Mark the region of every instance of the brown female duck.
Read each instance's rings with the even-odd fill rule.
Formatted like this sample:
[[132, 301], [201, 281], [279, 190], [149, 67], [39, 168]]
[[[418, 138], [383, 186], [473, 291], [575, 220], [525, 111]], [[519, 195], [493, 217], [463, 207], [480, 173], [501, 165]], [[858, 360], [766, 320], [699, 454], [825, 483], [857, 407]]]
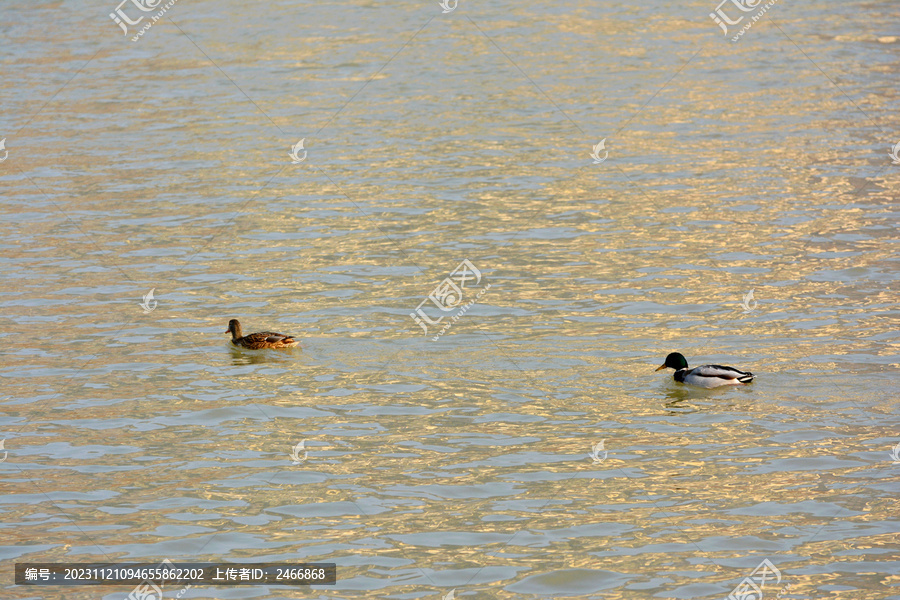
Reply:
[[240, 323], [237, 319], [230, 319], [227, 332], [232, 334], [232, 343], [236, 346], [251, 349], [275, 349], [288, 348], [297, 346], [301, 343], [295, 340], [292, 336], [278, 333], [268, 332], [262, 332], [254, 333], [243, 336]]

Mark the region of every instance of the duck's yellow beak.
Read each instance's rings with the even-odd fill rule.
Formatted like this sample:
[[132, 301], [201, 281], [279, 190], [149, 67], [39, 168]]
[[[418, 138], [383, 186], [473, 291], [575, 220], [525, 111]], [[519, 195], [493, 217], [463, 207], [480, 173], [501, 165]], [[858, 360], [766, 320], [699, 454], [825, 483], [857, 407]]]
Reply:
[[665, 369], [666, 367], [666, 365], [664, 364], [659, 367], [655, 369], [655, 371], [659, 371]]

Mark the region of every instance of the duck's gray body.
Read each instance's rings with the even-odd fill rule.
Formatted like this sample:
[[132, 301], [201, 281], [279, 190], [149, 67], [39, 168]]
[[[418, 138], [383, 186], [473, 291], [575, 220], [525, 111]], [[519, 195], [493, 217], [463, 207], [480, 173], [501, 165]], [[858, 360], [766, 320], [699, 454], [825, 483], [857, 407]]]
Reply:
[[709, 388], [727, 385], [740, 385], [749, 383], [754, 379], [754, 375], [731, 367], [716, 365], [705, 365], [690, 369], [679, 369], [674, 374], [674, 379], [679, 382], [696, 386]]

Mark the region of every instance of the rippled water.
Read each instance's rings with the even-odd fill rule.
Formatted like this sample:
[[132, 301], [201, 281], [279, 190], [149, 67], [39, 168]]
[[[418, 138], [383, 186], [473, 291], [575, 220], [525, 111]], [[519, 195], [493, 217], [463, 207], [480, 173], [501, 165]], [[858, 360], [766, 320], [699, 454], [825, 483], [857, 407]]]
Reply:
[[[725, 598], [766, 558], [781, 572], [762, 589], [766, 598], [899, 598], [897, 414], [897, 204], [900, 170], [887, 155], [899, 138], [897, 13], [891, 3], [777, 4], [735, 44], [708, 18], [716, 3], [460, 3], [444, 15], [438, 3], [267, 4], [181, 0], [135, 43], [108, 16], [117, 3], [41, 2], [1, 8], [2, 56], [2, 239], [3, 392], [2, 598], [124, 599], [129, 587], [15, 587], [13, 563], [115, 561], [336, 562], [339, 582], [331, 587], [192, 587], [183, 598], [439, 598], [454, 590], [457, 598]], [[652, 370], [677, 349], [694, 364], [730, 364], [758, 375], [752, 386], [708, 391], [687, 388]], [[481, 273], [462, 292], [469, 309], [435, 340], [451, 316], [426, 303], [422, 310], [449, 315], [425, 334], [410, 315], [465, 258]], [[241, 318], [245, 331], [272, 330], [299, 335], [304, 347], [294, 351], [235, 351], [223, 333], [230, 318]], [[303, 138], [306, 159], [293, 165], [288, 151]], [[306, 458], [295, 465], [289, 453], [305, 439]], [[149, 314], [139, 304], [152, 287], [156, 306]]]

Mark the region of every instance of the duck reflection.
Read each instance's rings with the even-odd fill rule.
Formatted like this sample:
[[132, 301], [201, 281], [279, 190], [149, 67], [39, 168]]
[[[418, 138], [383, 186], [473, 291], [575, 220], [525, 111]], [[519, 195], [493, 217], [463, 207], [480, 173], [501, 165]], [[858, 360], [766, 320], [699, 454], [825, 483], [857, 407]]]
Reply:
[[236, 366], [254, 364], [275, 363], [290, 361], [290, 355], [285, 355], [285, 353], [266, 349], [260, 350], [246, 350], [238, 347], [230, 346], [230, 352], [232, 360], [232, 364]]

